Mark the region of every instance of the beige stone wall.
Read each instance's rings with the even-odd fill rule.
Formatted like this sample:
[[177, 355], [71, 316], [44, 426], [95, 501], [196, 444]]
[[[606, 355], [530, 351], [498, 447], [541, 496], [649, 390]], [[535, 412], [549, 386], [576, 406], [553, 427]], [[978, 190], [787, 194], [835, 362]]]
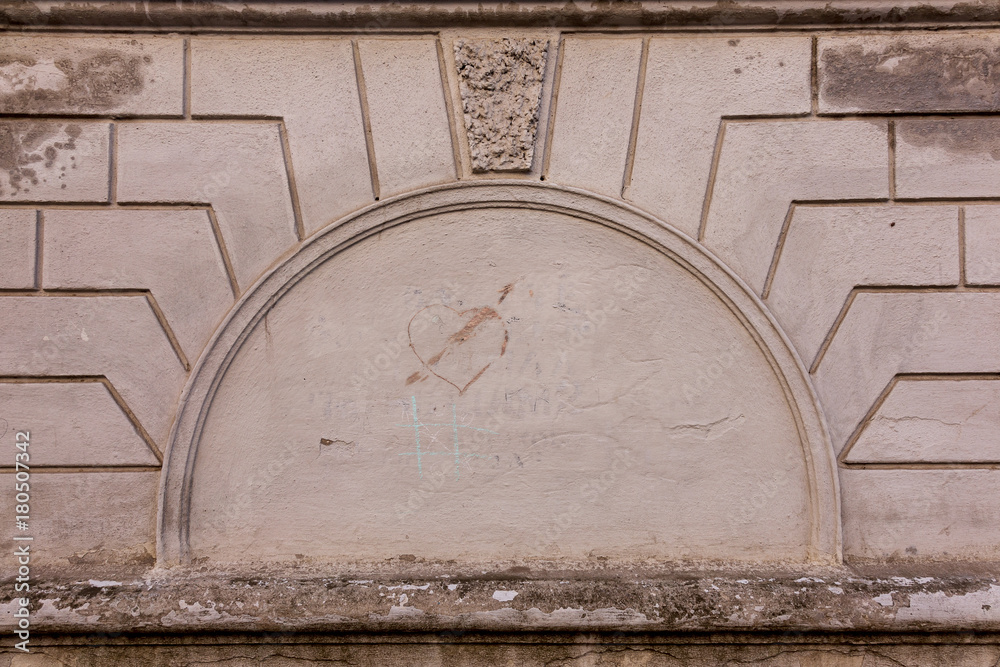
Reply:
[[[104, 632], [109, 645], [132, 626], [116, 615], [128, 603], [144, 633], [255, 630], [283, 620], [308, 631], [475, 628], [579, 630], [598, 609], [603, 631], [882, 632], [993, 632], [998, 628], [995, 567], [1000, 558], [1000, 148], [1000, 38], [989, 7], [868, 3], [867, 9], [746, 3], [725, 7], [655, 3], [574, 11], [541, 2], [477, 10], [457, 5], [360, 7], [343, 6], [170, 8], [44, 6], [7, 8], [0, 50], [0, 482], [9, 528], [0, 532], [7, 628], [16, 626], [15, 551], [30, 535], [33, 633]], [[794, 644], [797, 663], [746, 648], [746, 656], [646, 647], [637, 664], [887, 665], [996, 663], [993, 644], [945, 659], [930, 649], [818, 649], [796, 634], [760, 641]], [[655, 579], [693, 570], [701, 587], [733, 586], [761, 604], [673, 597], [673, 617], [648, 596], [599, 586], [533, 595], [532, 580]], [[272, 583], [297, 570], [308, 612], [286, 609], [272, 588], [245, 611], [238, 577]], [[30, 431], [30, 520], [15, 528], [17, 433]], [[767, 571], [820, 590], [803, 611], [794, 590], [770, 591]], [[463, 585], [474, 575], [499, 582], [461, 610]], [[331, 600], [310, 589], [325, 577], [341, 581]], [[170, 648], [161, 664], [185, 664], [196, 654]], [[325, 659], [389, 660], [333, 650]], [[427, 653], [427, 665], [475, 659]], [[123, 659], [110, 647], [91, 661], [83, 665]], [[187, 576], [215, 577], [199, 595]], [[677, 597], [680, 579], [661, 592]]]

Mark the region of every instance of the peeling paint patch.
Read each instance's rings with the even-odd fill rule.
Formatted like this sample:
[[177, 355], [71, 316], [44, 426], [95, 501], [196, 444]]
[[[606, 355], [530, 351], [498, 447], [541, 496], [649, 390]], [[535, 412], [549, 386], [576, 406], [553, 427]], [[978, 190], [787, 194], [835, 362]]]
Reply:
[[948, 623], [959, 623], [973, 621], [1000, 621], [1000, 585], [991, 584], [988, 589], [964, 594], [941, 591], [926, 593], [918, 593], [909, 595], [909, 606], [899, 609], [896, 615], [896, 621], [932, 621]]

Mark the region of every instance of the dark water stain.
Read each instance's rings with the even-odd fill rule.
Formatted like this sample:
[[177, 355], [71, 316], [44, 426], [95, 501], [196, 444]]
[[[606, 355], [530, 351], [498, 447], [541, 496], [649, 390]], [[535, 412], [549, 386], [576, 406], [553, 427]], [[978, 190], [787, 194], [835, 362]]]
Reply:
[[[8, 177], [6, 185], [0, 179], [0, 196], [12, 196], [22, 192], [27, 193], [42, 180], [47, 180], [45, 176], [39, 174], [40, 169], [52, 169], [61, 153], [75, 151], [77, 147], [76, 142], [82, 131], [79, 124], [40, 121], [36, 122], [26, 121], [0, 123], [0, 169], [6, 172]], [[60, 180], [65, 178], [65, 168], [55, 177]]]
[[914, 43], [901, 37], [885, 42], [882, 49], [867, 49], [858, 42], [824, 49], [821, 55], [820, 89], [823, 102], [842, 108], [855, 108], [874, 111], [939, 111], [960, 110], [983, 111], [1000, 109], [1000, 45], [990, 39], [963, 36]]
[[972, 155], [988, 154], [995, 160], [1000, 160], [1000, 118], [965, 118], [963, 119], [929, 119], [897, 121], [897, 132], [899, 140], [913, 146], [922, 147], [934, 147], [943, 149], [953, 153]]
[[[142, 56], [106, 49], [94, 53], [84, 58], [65, 58], [55, 61], [54, 65], [66, 76], [63, 85], [56, 89], [44, 88], [37, 89], [29, 87], [0, 96], [0, 113], [46, 113], [72, 111], [90, 113], [105, 111], [119, 106], [142, 91], [144, 87], [144, 68], [151, 60], [149, 56]], [[39, 64], [36, 59], [15, 54], [0, 54], [0, 77]]]

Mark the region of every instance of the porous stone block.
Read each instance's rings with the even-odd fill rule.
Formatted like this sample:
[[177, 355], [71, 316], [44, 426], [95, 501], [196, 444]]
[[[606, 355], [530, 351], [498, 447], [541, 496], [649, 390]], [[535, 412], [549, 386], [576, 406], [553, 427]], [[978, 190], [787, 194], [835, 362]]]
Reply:
[[29, 289], [35, 286], [35, 278], [37, 247], [37, 212], [29, 209], [9, 209], [0, 211], [0, 289]]
[[959, 281], [958, 212], [957, 206], [802, 206], [795, 207], [777, 262], [767, 303], [796, 347], [807, 366], [811, 364], [854, 287], [879, 285], [888, 286], [957, 285]]
[[642, 49], [642, 39], [601, 39], [586, 37], [564, 39], [560, 83], [547, 176], [550, 181], [580, 187], [609, 196], [620, 197], [631, 132], [636, 85]]
[[526, 171], [531, 169], [537, 133], [540, 99], [548, 51], [548, 40], [504, 37], [497, 39], [460, 39], [455, 42], [454, 49], [465, 128], [467, 135], [473, 172], [506, 171]]
[[[30, 564], [32, 568], [47, 567], [88, 566], [88, 571], [102, 577], [115, 574], [115, 567], [153, 564], [155, 557], [155, 521], [157, 504], [156, 495], [159, 472], [87, 471], [83, 472], [34, 472], [30, 478], [30, 511], [27, 532], [9, 531], [0, 539], [0, 548], [12, 554], [17, 546], [30, 545]], [[0, 472], [0, 482], [4, 482], [0, 498], [10, 509], [15, 507], [14, 474]], [[31, 542], [14, 541], [12, 537], [19, 534], [32, 536]], [[46, 446], [32, 436], [29, 450]]]
[[456, 177], [453, 146], [435, 41], [428, 39], [366, 39], [358, 42], [363, 72], [381, 195], [385, 197], [452, 180]]
[[1000, 38], [990, 33], [949, 32], [944, 34], [886, 34], [855, 36], [825, 36], [818, 39], [819, 109], [821, 113], [894, 112], [994, 111], [1000, 109]]
[[49, 210], [45, 215], [43, 286], [47, 289], [148, 289], [188, 359], [193, 362], [225, 313], [232, 305], [234, 297], [227, 271], [207, 211], [203, 210]]
[[869, 199], [887, 197], [889, 179], [887, 129], [885, 121], [816, 121], [732, 122], [727, 124], [704, 231], [704, 244], [717, 254], [758, 294], [762, 290], [790, 204], [797, 200], [824, 200]]
[[634, 167], [626, 198], [692, 237], [697, 236], [721, 118], [725, 116], [807, 114], [810, 110], [810, 81], [811, 39], [798, 36], [654, 36], [650, 42], [644, 93], [636, 143]]
[[122, 123], [118, 131], [118, 193], [120, 202], [164, 202], [210, 204], [214, 210], [240, 289], [244, 290], [282, 253], [296, 241], [296, 226], [278, 123], [262, 121], [245, 123], [204, 122], [186, 123]]
[[59, 201], [97, 202], [109, 200], [109, 145], [110, 125], [106, 123], [46, 120], [0, 121], [0, 167], [6, 174], [0, 173], [0, 201], [30, 201], [34, 202]]
[[994, 205], [965, 206], [965, 268], [967, 283], [975, 285], [1000, 285], [1000, 206]]
[[975, 117], [946, 119], [905, 119], [896, 122], [896, 162], [897, 196], [901, 198], [970, 197], [996, 197], [1000, 189], [1000, 119]]
[[15, 35], [6, 34], [0, 44], [0, 114], [77, 114], [181, 116], [183, 112], [184, 42], [180, 37], [118, 36]]
[[192, 38], [191, 109], [193, 116], [281, 116], [285, 123], [305, 232], [310, 234], [351, 211], [371, 203], [373, 197], [359, 94], [351, 43], [348, 39], [311, 39], [209, 38]]

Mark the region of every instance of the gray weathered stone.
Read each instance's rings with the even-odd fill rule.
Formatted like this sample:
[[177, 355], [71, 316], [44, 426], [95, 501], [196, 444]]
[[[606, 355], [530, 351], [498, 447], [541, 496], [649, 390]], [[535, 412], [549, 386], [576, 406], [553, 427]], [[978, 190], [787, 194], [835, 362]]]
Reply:
[[479, 40], [458, 40], [454, 47], [465, 122], [474, 172], [501, 171], [528, 171], [531, 167], [537, 130], [540, 96], [548, 48], [547, 40], [506, 38]]

